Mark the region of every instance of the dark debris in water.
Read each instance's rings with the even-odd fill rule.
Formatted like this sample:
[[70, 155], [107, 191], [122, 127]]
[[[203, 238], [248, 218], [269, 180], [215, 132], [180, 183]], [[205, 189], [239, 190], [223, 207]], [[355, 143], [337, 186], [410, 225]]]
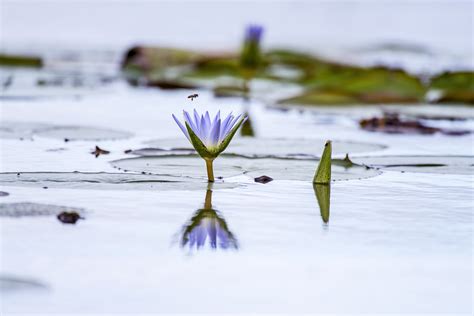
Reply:
[[106, 150], [105, 150], [97, 146], [95, 146], [95, 150], [90, 153], [94, 155], [95, 155], [96, 158], [100, 156], [101, 155], [105, 154], [109, 154], [111, 152]]
[[273, 181], [273, 178], [270, 177], [265, 175], [261, 175], [263, 176], [257, 177], [254, 179], [255, 182], [265, 184], [270, 182]]
[[374, 132], [380, 132], [392, 134], [418, 134], [429, 135], [437, 133], [441, 133], [445, 135], [457, 136], [469, 134], [472, 132], [468, 130], [453, 130], [427, 126], [419, 120], [411, 119], [404, 119], [395, 113], [386, 113], [381, 117], [375, 117], [360, 120], [359, 124], [362, 129]]
[[65, 224], [74, 224], [80, 219], [85, 219], [76, 212], [61, 212], [61, 213], [57, 215], [57, 219], [61, 222]]
[[0, 191], [0, 197], [10, 196], [9, 195], [9, 193], [4, 191]]

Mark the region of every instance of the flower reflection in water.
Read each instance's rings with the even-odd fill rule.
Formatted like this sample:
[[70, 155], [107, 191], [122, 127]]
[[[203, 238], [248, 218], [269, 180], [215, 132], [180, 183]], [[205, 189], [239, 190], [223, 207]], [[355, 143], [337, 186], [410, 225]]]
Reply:
[[208, 241], [211, 248], [215, 249], [219, 248], [224, 249], [238, 249], [238, 243], [235, 237], [229, 229], [225, 220], [219, 212], [212, 208], [212, 191], [210, 186], [208, 188], [203, 209], [198, 209], [191, 219], [183, 228], [181, 239], [181, 245], [184, 249], [187, 245], [191, 251], [195, 248], [198, 250], [202, 249]]

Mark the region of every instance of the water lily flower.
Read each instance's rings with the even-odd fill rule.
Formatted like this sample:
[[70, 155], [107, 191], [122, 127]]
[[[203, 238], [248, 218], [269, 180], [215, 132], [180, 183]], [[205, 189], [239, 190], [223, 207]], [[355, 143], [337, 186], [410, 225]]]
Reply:
[[188, 112], [183, 111], [184, 121], [184, 125], [178, 120], [174, 114], [172, 115], [177, 124], [201, 157], [206, 161], [207, 172], [209, 182], [214, 182], [213, 166], [213, 162], [216, 157], [226, 149], [238, 129], [247, 118], [241, 115], [235, 116], [231, 113], [223, 119], [220, 118], [220, 110], [212, 120], [208, 112], [200, 116], [195, 109], [192, 117]]
[[181, 246], [184, 247], [188, 245], [191, 250], [196, 247], [199, 251], [208, 241], [210, 247], [214, 249], [220, 248], [223, 249], [238, 249], [238, 244], [236, 239], [230, 230], [224, 218], [220, 215], [218, 211], [212, 208], [212, 192], [209, 188], [206, 193], [204, 208], [198, 209], [187, 225], [183, 227], [181, 242]]
[[252, 24], [248, 26], [246, 30], [245, 39], [247, 41], [252, 41], [259, 42], [261, 38], [263, 31], [263, 27], [259, 25], [252, 25]]
[[249, 79], [251, 78], [258, 67], [259, 67], [261, 60], [260, 43], [263, 32], [263, 27], [256, 25], [249, 25], [246, 30], [245, 36], [240, 58], [240, 64], [244, 71], [243, 72], [244, 78]]

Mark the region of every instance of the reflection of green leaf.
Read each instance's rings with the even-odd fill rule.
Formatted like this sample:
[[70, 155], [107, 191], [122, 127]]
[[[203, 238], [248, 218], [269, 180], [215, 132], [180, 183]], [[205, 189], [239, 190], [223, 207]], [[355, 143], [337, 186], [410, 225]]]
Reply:
[[329, 222], [330, 212], [330, 184], [318, 184], [314, 183], [313, 186], [314, 191], [317, 199], [320, 210], [321, 216], [324, 223], [328, 223]]

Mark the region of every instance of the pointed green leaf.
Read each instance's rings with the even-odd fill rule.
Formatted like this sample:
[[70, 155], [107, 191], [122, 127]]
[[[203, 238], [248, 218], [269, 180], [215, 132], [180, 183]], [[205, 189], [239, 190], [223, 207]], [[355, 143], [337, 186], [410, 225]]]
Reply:
[[313, 180], [313, 183], [322, 184], [329, 184], [331, 180], [331, 158], [332, 148], [331, 141], [327, 141], [320, 161]]
[[242, 124], [246, 118], [247, 117], [244, 117], [239, 120], [239, 121], [233, 128], [226, 137], [219, 145], [218, 150], [218, 154], [222, 153], [227, 147], [237, 131]]
[[202, 158], [215, 158], [208, 150], [207, 148], [200, 139], [194, 132], [190, 127], [186, 121], [185, 125], [189, 134], [191, 142], [193, 146], [198, 153]]

